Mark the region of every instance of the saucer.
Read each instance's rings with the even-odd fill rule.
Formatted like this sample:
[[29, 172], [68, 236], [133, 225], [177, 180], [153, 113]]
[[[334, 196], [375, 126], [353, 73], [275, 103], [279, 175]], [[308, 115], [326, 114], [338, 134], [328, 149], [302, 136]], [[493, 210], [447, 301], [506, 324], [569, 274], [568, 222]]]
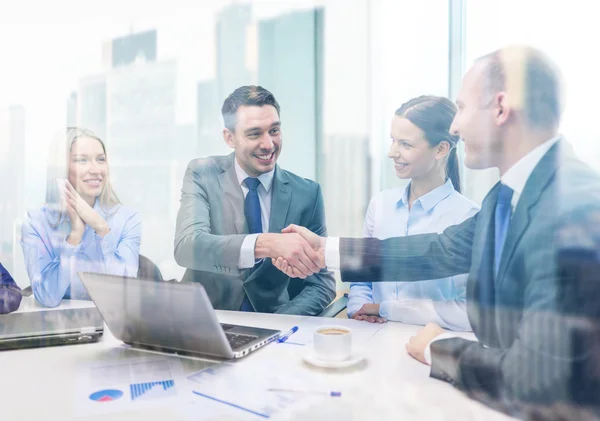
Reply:
[[348, 359], [341, 361], [325, 361], [318, 358], [314, 352], [310, 352], [303, 357], [306, 362], [310, 364], [318, 367], [327, 368], [345, 368], [353, 366], [363, 361], [365, 357], [354, 352]]

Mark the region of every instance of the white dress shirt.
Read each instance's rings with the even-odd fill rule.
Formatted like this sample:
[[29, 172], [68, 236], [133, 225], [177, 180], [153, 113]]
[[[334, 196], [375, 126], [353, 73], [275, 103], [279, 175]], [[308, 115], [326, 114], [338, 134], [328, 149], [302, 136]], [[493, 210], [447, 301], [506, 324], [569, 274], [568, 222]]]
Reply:
[[[372, 303], [380, 304], [380, 316], [392, 321], [423, 325], [432, 322], [450, 330], [471, 331], [466, 311], [466, 290], [467, 274], [452, 277], [414, 282], [364, 282], [351, 284], [347, 311], [349, 318], [365, 304]], [[459, 224], [479, 211], [479, 207], [454, 189], [452, 183], [449, 179], [446, 183], [417, 199], [409, 210], [409, 199], [410, 185], [402, 188], [388, 190], [378, 193], [371, 201], [365, 218], [363, 236], [382, 239], [427, 233], [441, 233], [449, 226]]]
[[[258, 176], [260, 184], [257, 190], [261, 209], [261, 218], [263, 233], [269, 233], [269, 222], [271, 210], [272, 192], [272, 187], [275, 169], [271, 171]], [[242, 244], [238, 264], [238, 269], [244, 269], [251, 268], [256, 264], [255, 253], [255, 244], [259, 234], [248, 234], [245, 238]], [[234, 166], [237, 178], [245, 198], [249, 190], [243, 181], [250, 176], [241, 168], [236, 159], [234, 161]]]
[[[543, 143], [534, 149], [522, 158], [515, 164], [502, 176], [500, 181], [512, 189], [514, 193], [511, 202], [513, 212], [516, 207], [528, 179], [535, 168], [543, 157], [560, 138], [560, 135]], [[326, 248], [325, 252], [326, 264], [329, 270], [340, 269], [339, 238], [331, 237], [326, 240]], [[425, 358], [428, 364], [431, 364], [431, 355], [430, 346], [433, 341], [455, 337], [450, 333], [446, 333], [437, 337], [426, 346], [425, 353]]]

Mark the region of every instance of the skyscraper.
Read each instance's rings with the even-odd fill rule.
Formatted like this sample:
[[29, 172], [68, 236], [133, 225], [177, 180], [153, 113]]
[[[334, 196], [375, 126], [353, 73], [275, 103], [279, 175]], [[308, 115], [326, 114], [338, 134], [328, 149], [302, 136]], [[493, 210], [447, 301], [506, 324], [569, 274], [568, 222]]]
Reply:
[[[288, 13], [268, 20], [260, 21], [258, 25], [258, 83], [273, 92], [281, 107], [282, 134], [284, 141], [284, 149], [279, 162], [287, 169], [301, 176], [313, 179], [317, 179], [317, 156], [323, 130], [322, 123], [322, 72], [323, 60], [322, 39], [320, 35], [323, 31], [323, 9], [314, 9]], [[301, 160], [296, 159], [299, 155], [306, 158]]]
[[15, 244], [16, 234], [16, 229], [24, 217], [25, 149], [25, 109], [21, 106], [13, 106], [0, 111], [0, 180], [4, 180], [0, 185], [0, 262], [10, 271], [14, 269], [15, 249], [19, 244]]
[[151, 30], [149, 31], [135, 33], [125, 36], [113, 39], [111, 45], [111, 64], [113, 68], [134, 64], [137, 61], [144, 61], [149, 62], [156, 61], [157, 57], [157, 30]]
[[199, 156], [223, 155], [230, 151], [224, 143], [222, 137], [223, 123], [220, 110], [224, 100], [238, 87], [256, 83], [256, 72], [247, 64], [256, 61], [256, 57], [248, 57], [248, 55], [256, 54], [256, 49], [249, 49], [247, 45], [250, 41], [248, 35], [252, 28], [252, 4], [246, 4], [234, 3], [222, 9], [218, 14], [216, 20], [216, 75], [215, 79], [201, 82], [197, 86], [197, 103], [196, 132]]
[[92, 130], [102, 139], [106, 139], [107, 127], [107, 87], [105, 74], [99, 74], [80, 79], [77, 97], [77, 125]]
[[235, 3], [224, 8], [217, 16], [216, 31], [216, 66], [217, 94], [220, 103], [234, 90], [238, 87], [255, 83], [255, 73], [247, 67], [248, 61], [252, 61], [247, 58], [247, 33], [252, 23], [252, 5]]
[[107, 82], [107, 140], [110, 144], [112, 160], [155, 160], [172, 159], [177, 150], [176, 143], [181, 139], [175, 139], [176, 101], [176, 91], [177, 69], [175, 61], [157, 61], [155, 62], [139, 62], [134, 65], [118, 67], [109, 71]]
[[229, 149], [222, 138], [223, 120], [221, 114], [221, 107], [223, 101], [219, 99], [218, 90], [218, 84], [216, 80], [210, 80], [198, 83], [197, 88], [197, 107], [196, 130], [198, 144], [197, 149], [199, 157], [203, 157], [217, 155], [222, 155], [228, 153]]

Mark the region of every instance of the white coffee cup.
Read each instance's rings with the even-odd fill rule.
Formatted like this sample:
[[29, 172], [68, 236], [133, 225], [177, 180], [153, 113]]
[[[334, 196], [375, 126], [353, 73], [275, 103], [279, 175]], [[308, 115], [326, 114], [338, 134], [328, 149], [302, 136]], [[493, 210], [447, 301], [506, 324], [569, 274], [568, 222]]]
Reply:
[[315, 331], [313, 344], [316, 357], [323, 361], [337, 362], [346, 360], [351, 356], [352, 350], [352, 330], [346, 327], [338, 325], [328, 325], [318, 327]]

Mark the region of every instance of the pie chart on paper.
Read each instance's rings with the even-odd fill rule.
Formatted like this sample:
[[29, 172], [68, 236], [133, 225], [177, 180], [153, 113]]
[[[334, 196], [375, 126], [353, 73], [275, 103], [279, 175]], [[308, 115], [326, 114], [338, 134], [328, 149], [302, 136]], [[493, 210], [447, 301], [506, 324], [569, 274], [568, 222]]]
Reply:
[[92, 393], [89, 397], [90, 400], [98, 402], [109, 402], [114, 401], [119, 399], [123, 396], [123, 392], [119, 390], [115, 389], [108, 389], [106, 390], [102, 390]]

